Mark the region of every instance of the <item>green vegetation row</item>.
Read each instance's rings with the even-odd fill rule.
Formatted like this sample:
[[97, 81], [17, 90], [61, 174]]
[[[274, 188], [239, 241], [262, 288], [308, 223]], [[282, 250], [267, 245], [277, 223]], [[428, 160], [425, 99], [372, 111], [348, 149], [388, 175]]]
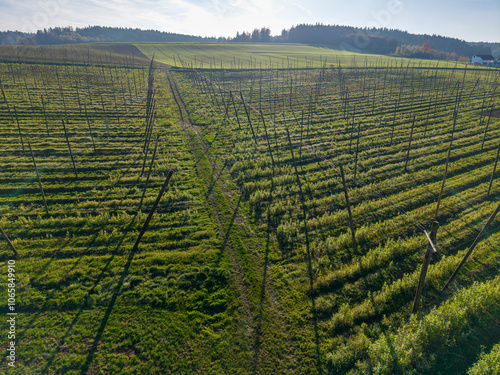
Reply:
[[[496, 218], [449, 290], [442, 294], [441, 289], [497, 205], [500, 189], [494, 167], [499, 147], [499, 120], [494, 106], [498, 96], [498, 71], [486, 69], [468, 69], [439, 62], [388, 59], [295, 45], [278, 46], [255, 45], [138, 44], [144, 54], [179, 68], [148, 70], [131, 61], [128, 45], [123, 51], [83, 47], [72, 55], [71, 46], [50, 48], [36, 60], [32, 49], [7, 54], [0, 66], [0, 145], [0, 224], [17, 248], [19, 366], [9, 373], [282, 373], [360, 374], [369, 373], [463, 373], [484, 370], [494, 362], [498, 340], [498, 222]], [[429, 231], [433, 220], [440, 222], [436, 242], [439, 253], [432, 256], [418, 314], [410, 314], [427, 240], [423, 229]], [[131, 249], [171, 166], [176, 166], [175, 173], [136, 252]], [[2, 241], [0, 257], [4, 265], [11, 256], [9, 247]]]
[[145, 56], [138, 48], [130, 44], [108, 43], [87, 43], [83, 44], [47, 45], [13, 45], [15, 46], [4, 45], [0, 46], [0, 61], [6, 62], [55, 64], [92, 65], [118, 65], [129, 68], [135, 66], [141, 67], [149, 65], [150, 59]]
[[383, 55], [365, 54], [339, 50], [323, 47], [316, 47], [304, 44], [254, 43], [139, 43], [134, 44], [142, 53], [150, 58], [154, 56], [157, 61], [168, 65], [185, 68], [208, 69], [284, 69], [335, 67], [340, 66], [345, 67], [395, 67], [399, 66], [438, 67], [466, 67], [463, 63], [388, 57]]
[[[390, 332], [398, 332], [409, 317], [426, 242], [422, 226], [430, 230], [430, 221], [439, 220], [437, 244], [440, 254], [432, 259], [423, 304], [423, 312], [445, 300], [438, 293], [496, 205], [498, 185], [494, 178], [491, 193], [487, 194], [499, 143], [498, 119], [492, 115], [497, 91], [497, 72], [491, 71], [420, 69], [404, 66], [378, 70], [367, 65], [366, 69], [350, 70], [336, 67], [311, 70], [290, 69], [266, 71], [196, 70], [174, 72], [194, 122], [209, 146], [212, 157], [218, 161], [227, 179], [236, 182], [234, 194], [241, 194], [254, 223], [263, 230], [271, 230], [279, 245], [281, 260], [269, 265], [282, 288], [294, 285], [304, 296], [302, 304], [290, 308], [289, 317], [300, 315], [319, 336], [320, 355], [328, 373], [361, 373], [373, 371], [369, 348], [390, 326]], [[497, 225], [493, 223], [489, 238], [473, 253], [473, 261], [461, 275], [473, 272], [476, 278], [485, 280], [498, 268]], [[343, 187], [338, 168], [341, 164], [345, 169], [357, 247], [353, 245]], [[468, 367], [475, 361], [483, 343], [476, 342], [465, 362]], [[437, 214], [436, 209], [449, 149], [450, 154], [443, 194]], [[467, 290], [471, 279], [462, 277], [459, 285]], [[440, 361], [453, 361], [450, 350]], [[434, 362], [429, 371], [437, 371], [440, 362]], [[498, 324], [488, 316], [485, 326]], [[290, 302], [284, 292], [281, 303]], [[302, 186], [298, 185], [295, 165]], [[310, 272], [315, 283], [309, 285]]]
[[[11, 370], [3, 359], [0, 371], [11, 374], [88, 373], [141, 374], [151, 372], [192, 373], [196, 371], [237, 373], [249, 360], [244, 330], [241, 326], [241, 304], [229, 261], [219, 255], [220, 238], [205, 199], [205, 188], [196, 175], [195, 162], [179, 124], [174, 101], [163, 74], [134, 66], [28, 63], [19, 63], [15, 60], [0, 64], [2, 96], [0, 102], [1, 165], [0, 224], [20, 254], [16, 262], [17, 367]], [[132, 248], [171, 166], [175, 166], [174, 175], [137, 250]], [[6, 290], [6, 262], [13, 256], [3, 237], [0, 249], [2, 290]], [[154, 124], [148, 134], [148, 109]], [[3, 299], [0, 305], [2, 313], [7, 311], [7, 300]], [[150, 82], [154, 82], [154, 107], [148, 99], [153, 93]], [[4, 340], [0, 347], [3, 356], [7, 347]], [[59, 53], [57, 47], [49, 53]]]

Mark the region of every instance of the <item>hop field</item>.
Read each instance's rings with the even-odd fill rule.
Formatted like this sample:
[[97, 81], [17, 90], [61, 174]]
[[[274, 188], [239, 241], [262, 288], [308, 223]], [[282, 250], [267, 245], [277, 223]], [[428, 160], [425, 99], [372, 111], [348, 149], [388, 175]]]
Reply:
[[[498, 71], [445, 64], [375, 57], [365, 62], [356, 54], [324, 64], [326, 51], [304, 46], [279, 47], [269, 59], [256, 47], [216, 45], [197, 53], [190, 44], [138, 45], [139, 50], [163, 63], [140, 64], [130, 59], [131, 47], [114, 47], [112, 54], [92, 49], [71, 60], [57, 48], [38, 60], [30, 56], [29, 48], [16, 55], [2, 51], [6, 59], [0, 63], [2, 98], [0, 102], [0, 225], [19, 254], [16, 260], [17, 368], [8, 368], [5, 359], [0, 366], [6, 374], [97, 373], [263, 373], [361, 374], [368, 373], [475, 373], [488, 366], [500, 338], [498, 280], [500, 230], [494, 218], [456, 278], [443, 293], [443, 287], [499, 203], [500, 189], [496, 170], [500, 144], [500, 122], [494, 106], [498, 96]], [[411, 312], [432, 225], [439, 222], [435, 243], [438, 253], [432, 255], [416, 313]], [[6, 290], [8, 261], [14, 254], [3, 237], [0, 250], [2, 288]], [[176, 169], [155, 211], [153, 206], [172, 166]], [[9, 310], [6, 297], [0, 303], [4, 314]], [[0, 339], [0, 349], [7, 354], [7, 342]], [[145, 221], [150, 224], [137, 245]], [[296, 56], [308, 53], [303, 61]]]

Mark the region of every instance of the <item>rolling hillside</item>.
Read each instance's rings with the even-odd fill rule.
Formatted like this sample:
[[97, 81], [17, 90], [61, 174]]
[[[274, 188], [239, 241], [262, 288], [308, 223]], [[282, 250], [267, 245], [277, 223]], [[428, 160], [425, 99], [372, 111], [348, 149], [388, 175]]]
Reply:
[[[15, 367], [9, 366], [10, 341], [0, 340], [3, 357], [0, 368], [5, 374], [479, 374], [495, 368], [500, 340], [499, 219], [491, 217], [499, 208], [500, 187], [497, 168], [500, 146], [498, 70], [467, 67], [458, 63], [389, 58], [300, 45], [200, 44], [139, 44], [0, 47], [0, 181], [0, 263], [1, 290], [15, 289], [15, 296], [0, 301], [2, 314], [15, 313]], [[429, 261], [421, 296], [415, 299], [426, 251]], [[443, 288], [474, 242], [475, 248], [448, 287]], [[13, 332], [5, 318], [2, 331]]]

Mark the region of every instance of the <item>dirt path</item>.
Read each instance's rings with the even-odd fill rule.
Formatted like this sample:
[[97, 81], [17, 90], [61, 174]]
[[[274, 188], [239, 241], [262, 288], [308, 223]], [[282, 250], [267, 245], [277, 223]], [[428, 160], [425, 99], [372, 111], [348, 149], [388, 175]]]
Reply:
[[[195, 142], [199, 144], [203, 150], [205, 156], [209, 162], [214, 174], [217, 167], [215, 163], [210, 158], [208, 154], [208, 149], [205, 143], [201, 137], [198, 128], [191, 122], [187, 108], [179, 92], [176, 84], [172, 77], [168, 68], [163, 68], [167, 77], [174, 100], [178, 108], [181, 126], [194, 154], [197, 154]], [[244, 311], [243, 315], [246, 324], [245, 331], [248, 336], [254, 331], [253, 315], [249, 300], [249, 290], [243, 278], [244, 272], [236, 257], [233, 246], [226, 246], [227, 253], [231, 262], [234, 271], [234, 275], [238, 286]], [[229, 242], [231, 234], [232, 224], [224, 225], [224, 220], [221, 214], [220, 210], [217, 206], [216, 202], [212, 202], [212, 205], [225, 243]], [[207, 172], [202, 166], [198, 165], [198, 168], [203, 176], [205, 182], [209, 181], [210, 177]], [[189, 130], [192, 130], [196, 136], [196, 140], [192, 138], [191, 134], [189, 134]], [[219, 178], [219, 182], [222, 183]]]
[[[251, 344], [253, 374], [264, 373], [269, 366], [263, 356], [269, 355], [268, 351], [279, 349], [279, 353], [272, 353], [277, 357], [286, 358], [280, 366], [282, 373], [293, 374], [297, 368], [296, 364], [298, 359], [287, 328], [276, 291], [271, 288], [270, 277], [267, 260], [263, 263], [257, 259], [253, 259], [247, 248], [248, 246], [261, 249], [267, 248], [262, 238], [257, 238], [249, 224], [245, 225], [245, 218], [239, 209], [240, 201], [234, 202], [225, 182], [217, 172], [220, 168], [209, 154], [209, 149], [202, 138], [198, 127], [192, 123], [187, 107], [183, 100], [176, 83], [168, 67], [163, 69], [168, 81], [173, 97], [178, 109], [181, 126], [195, 156], [198, 158], [198, 169], [207, 186], [211, 179], [215, 177], [220, 193], [214, 188], [210, 189], [209, 197], [223, 238], [222, 250], [230, 261], [241, 298], [242, 308], [242, 315], [245, 326], [245, 333]], [[276, 341], [276, 333], [281, 337], [280, 347], [271, 349], [270, 345], [267, 341]], [[210, 168], [204, 168], [202, 158], [198, 157], [201, 148]]]

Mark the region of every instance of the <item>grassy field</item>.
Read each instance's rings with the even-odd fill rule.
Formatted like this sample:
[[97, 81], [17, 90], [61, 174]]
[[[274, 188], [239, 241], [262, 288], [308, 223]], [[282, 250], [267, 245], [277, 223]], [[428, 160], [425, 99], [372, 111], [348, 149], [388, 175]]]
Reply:
[[[156, 157], [152, 163], [153, 141], [142, 174], [148, 72], [144, 69], [78, 67], [65, 65], [1, 64], [2, 87], [9, 102], [2, 102], [2, 160], [1, 225], [21, 254], [16, 264], [18, 337], [17, 366], [11, 373], [25, 374], [56, 373], [99, 373], [190, 372], [196, 367], [208, 369], [212, 366], [237, 370], [244, 362], [234, 351], [243, 344], [239, 338], [238, 313], [239, 304], [227, 262], [218, 255], [220, 240], [205, 200], [204, 189], [194, 174], [195, 159], [191, 157], [179, 125], [171, 94], [159, 75], [157, 84], [155, 132], [159, 139]], [[176, 167], [171, 183], [137, 251], [131, 249], [171, 165]], [[48, 208], [46, 215], [27, 141], [34, 154]], [[76, 175], [72, 164], [62, 125], [66, 121], [67, 133], [75, 161]], [[2, 265], [6, 264], [8, 253], [2, 241]], [[1, 361], [2, 372], [7, 372], [7, 362]], [[2, 290], [6, 286], [6, 278], [2, 277]]]
[[[320, 68], [324, 66], [328, 67], [332, 65], [336, 67], [340, 64], [344, 67], [405, 66], [430, 66], [451, 67], [455, 66], [455, 62], [421, 60], [389, 57], [381, 55], [365, 54], [299, 44], [269, 44], [247, 43], [142, 43], [134, 45], [143, 53], [150, 58], [154, 57], [158, 62], [177, 67], [215, 69], [221, 68], [228, 69], [278, 69], [301, 68]], [[464, 63], [458, 63], [457, 66], [464, 67]]]
[[[0, 225], [20, 254], [16, 260], [4, 238], [0, 242], [1, 313], [7, 317], [8, 266], [15, 259], [16, 307], [16, 368], [8, 367], [8, 339], [0, 340], [2, 374], [390, 374], [397, 373], [442, 374], [483, 373], [494, 364], [500, 342], [499, 221], [495, 219], [446, 293], [440, 291], [498, 204], [500, 188], [495, 168], [499, 149], [500, 121], [494, 108], [498, 96], [498, 70], [454, 68], [454, 63], [405, 60], [340, 52], [305, 46], [162, 44], [142, 44], [137, 48], [165, 65], [179, 65], [180, 69], [155, 65], [151, 70], [128, 45], [117, 45], [110, 54], [106, 47], [47, 47], [40, 60], [31, 56], [33, 45], [17, 51], [1, 49], [0, 148]], [[430, 230], [433, 221], [439, 221], [436, 244], [439, 253], [432, 256], [418, 313], [410, 314]], [[138, 247], [133, 247], [172, 165], [174, 173]], [[3, 318], [2, 331], [7, 332], [9, 324]]]
[[81, 44], [53, 45], [49, 46], [39, 45], [13, 46], [0, 46], [0, 60], [11, 62], [21, 61], [25, 62], [64, 63], [93, 65], [100, 64], [111, 64], [127, 66], [145, 66], [149, 65], [150, 60], [134, 45], [122, 43], [90, 43], [88, 44]]
[[[488, 346], [498, 341], [499, 319], [480, 307], [466, 319], [480, 319], [477, 330], [464, 323], [455, 335], [452, 325], [463, 304], [440, 305], [453, 295], [440, 295], [441, 289], [482, 226], [498, 204], [498, 185], [491, 176], [499, 144], [498, 118], [489, 116], [497, 85], [497, 72], [447, 70], [393, 69], [339, 70], [335, 69], [232, 72], [226, 71], [173, 72], [185, 90], [182, 94], [190, 111], [192, 123], [198, 127], [227, 178], [235, 182], [255, 225], [275, 236], [281, 261], [268, 263], [269, 271], [284, 290], [299, 290], [299, 295], [307, 296], [301, 303], [282, 292], [280, 301], [292, 326], [300, 326], [301, 319], [309, 322], [321, 359], [316, 371], [336, 374], [377, 372], [462, 373], [480, 354], [481, 344]], [[433, 220], [439, 221], [437, 241], [439, 255], [433, 258], [427, 276], [426, 290], [420, 317], [424, 323], [428, 313], [446, 316], [439, 321], [447, 327], [439, 340], [431, 328], [419, 328], [429, 341], [400, 344], [394, 357], [382, 359], [382, 349], [373, 349], [383, 342], [391, 348], [391, 331], [404, 338], [419, 275], [427, 240], [423, 228], [429, 231]], [[498, 274], [499, 256], [496, 244], [499, 239], [498, 224], [493, 224], [486, 239], [473, 252], [473, 259], [462, 272], [462, 287], [467, 290], [474, 280], [486, 281]], [[339, 166], [343, 166], [354, 224], [356, 245], [353, 240]], [[491, 309], [498, 312], [498, 301], [490, 295]], [[486, 287], [490, 292], [499, 286], [496, 278]], [[412, 358], [407, 351], [416, 350], [419, 354]], [[430, 361], [423, 367], [418, 356]], [[448, 175], [443, 186], [445, 166]], [[439, 361], [433, 351], [441, 353]], [[442, 198], [437, 209], [438, 195]]]

